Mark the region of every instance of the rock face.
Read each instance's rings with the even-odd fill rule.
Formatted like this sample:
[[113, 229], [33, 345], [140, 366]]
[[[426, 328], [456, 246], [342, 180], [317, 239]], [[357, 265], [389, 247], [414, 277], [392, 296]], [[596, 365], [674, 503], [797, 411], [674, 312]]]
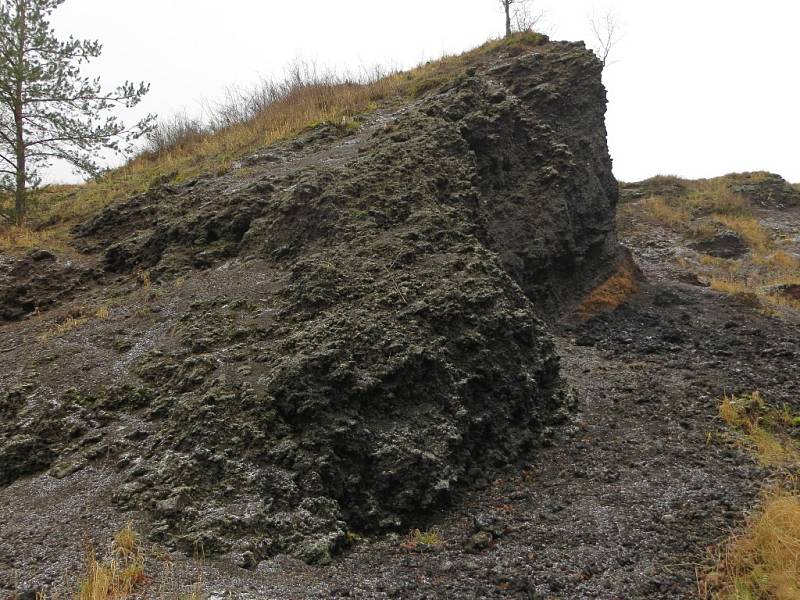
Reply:
[[[618, 250], [613, 222], [617, 193], [606, 146], [601, 65], [582, 45], [541, 41], [535, 44], [475, 55], [453, 79], [413, 101], [368, 115], [355, 135], [326, 125], [241, 163], [226, 174], [153, 189], [146, 194], [108, 208], [78, 231], [84, 251], [102, 256], [109, 283], [95, 294], [146, 299], [146, 310], [121, 310], [122, 316], [84, 325], [111, 350], [63, 363], [54, 357], [46, 372], [60, 383], [41, 387], [31, 370], [17, 373], [0, 400], [0, 484], [49, 467], [62, 477], [90, 462], [113, 470], [121, 483], [113, 499], [119, 507], [145, 510], [152, 518], [151, 534], [188, 549], [200, 541], [207, 552], [251, 553], [255, 560], [283, 552], [310, 561], [322, 561], [345, 542], [347, 531], [373, 531], [411, 525], [420, 514], [443, 503], [461, 486], [485, 483], [497, 469], [526, 457], [569, 405], [551, 340], [538, 314], [573, 298], [614, 267]], [[138, 273], [139, 290], [130, 290], [131, 273]], [[40, 427], [42, 415], [60, 426]]]
[[0, 257], [0, 322], [17, 320], [37, 310], [45, 310], [51, 306], [76, 295], [84, 287], [102, 274], [96, 269], [75, 265], [72, 261], [59, 259], [52, 253], [39, 249], [22, 258], [8, 257]]

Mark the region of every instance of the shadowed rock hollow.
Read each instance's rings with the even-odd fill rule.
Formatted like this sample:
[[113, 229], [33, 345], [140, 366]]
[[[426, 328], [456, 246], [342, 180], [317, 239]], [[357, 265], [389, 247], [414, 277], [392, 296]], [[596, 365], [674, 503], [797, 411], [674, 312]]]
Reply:
[[[320, 562], [344, 543], [348, 531], [374, 531], [412, 525], [462, 486], [481, 485], [498, 469], [527, 457], [569, 406], [552, 340], [539, 317], [570, 301], [612, 269], [618, 256], [613, 217], [618, 193], [606, 147], [601, 64], [581, 44], [541, 42], [474, 55], [459, 74], [414, 101], [388, 105], [367, 116], [356, 133], [325, 125], [237, 164], [229, 173], [151, 189], [147, 194], [111, 206], [78, 231], [80, 248], [99, 259], [107, 274], [90, 294], [124, 307], [52, 341], [46, 369], [42, 369], [40, 342], [27, 340], [5, 362], [0, 429], [0, 485], [46, 470], [63, 478], [89, 465], [120, 479], [113, 500], [119, 508], [144, 510], [151, 518], [151, 535], [188, 549], [200, 541], [207, 552], [251, 553], [256, 560], [282, 552]], [[134, 272], [146, 289], [133, 289]]]

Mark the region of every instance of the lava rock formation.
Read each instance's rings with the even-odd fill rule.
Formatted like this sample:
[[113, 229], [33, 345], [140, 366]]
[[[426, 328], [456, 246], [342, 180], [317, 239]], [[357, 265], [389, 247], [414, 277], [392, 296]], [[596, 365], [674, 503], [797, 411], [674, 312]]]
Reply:
[[[62, 478], [87, 465], [109, 470], [120, 481], [114, 503], [151, 515], [150, 534], [188, 550], [200, 542], [207, 552], [232, 552], [260, 559], [282, 552], [310, 561], [327, 561], [352, 531], [377, 531], [412, 525], [428, 510], [440, 506], [460, 487], [485, 483], [498, 469], [526, 458], [570, 405], [553, 343], [541, 318], [574, 299], [614, 268], [619, 255], [614, 223], [617, 189], [606, 144], [601, 63], [583, 45], [542, 40], [535, 45], [475, 55], [458, 75], [413, 100], [379, 108], [354, 134], [326, 124], [236, 165], [229, 172], [174, 184], [158, 184], [145, 194], [110, 206], [78, 230], [79, 246], [105, 269], [91, 299], [147, 296], [145, 308], [116, 311], [122, 316], [86, 324], [82, 340], [100, 349], [50, 358], [46, 370], [28, 363], [5, 371], [0, 398], [0, 484], [44, 470]], [[130, 291], [131, 274], [137, 274], [139, 289]]]

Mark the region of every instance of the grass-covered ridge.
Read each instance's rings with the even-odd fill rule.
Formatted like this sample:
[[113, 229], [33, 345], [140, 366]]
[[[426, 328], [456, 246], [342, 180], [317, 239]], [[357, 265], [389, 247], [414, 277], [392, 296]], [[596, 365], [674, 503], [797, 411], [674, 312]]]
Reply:
[[[70, 228], [110, 203], [145, 191], [156, 182], [180, 182], [204, 173], [225, 173], [234, 161], [278, 141], [290, 139], [307, 129], [325, 123], [341, 125], [345, 133], [357, 129], [359, 116], [391, 103], [404, 101], [440, 87], [459, 75], [471, 64], [494, 52], [517, 53], [546, 42], [546, 37], [531, 31], [486, 43], [461, 55], [444, 57], [405, 72], [352, 77], [319, 72], [305, 65], [293, 68], [284, 82], [264, 82], [249, 91], [230, 94], [226, 101], [216, 106], [205, 123], [180, 115], [163, 120], [151, 136], [147, 148], [126, 164], [84, 184], [46, 186], [30, 195], [28, 221], [24, 228], [0, 225], [0, 250], [16, 251], [39, 247], [62, 249], [68, 244]], [[0, 196], [0, 211], [8, 208], [13, 198]]]
[[800, 195], [795, 187], [773, 174], [762, 172], [728, 174], [714, 179], [687, 180], [672, 176], [657, 176], [639, 183], [621, 184], [623, 201], [619, 209], [620, 228], [634, 228], [642, 222], [661, 226], [689, 244], [709, 240], [725, 232], [734, 232], [746, 244], [746, 253], [737, 257], [719, 257], [701, 252], [679, 254], [676, 259], [679, 265], [695, 273], [712, 288], [735, 296], [768, 310], [800, 310], [800, 302], [790, 294], [782, 293], [786, 288], [800, 285], [800, 253], [790, 222], [800, 206]]

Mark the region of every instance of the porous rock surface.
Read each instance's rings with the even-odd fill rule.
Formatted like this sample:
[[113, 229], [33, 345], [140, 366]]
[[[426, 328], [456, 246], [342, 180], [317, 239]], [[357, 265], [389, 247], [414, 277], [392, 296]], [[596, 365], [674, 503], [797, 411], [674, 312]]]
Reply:
[[51, 312], [3, 332], [16, 349], [3, 355], [0, 403], [0, 485], [7, 486], [24, 476], [69, 478], [88, 468], [108, 471], [118, 482], [112, 496], [117, 507], [147, 514], [152, 536], [189, 551], [200, 543], [206, 553], [232, 552], [250, 562], [285, 553], [310, 562], [328, 560], [352, 532], [371, 532], [406, 526], [412, 518], [444, 503], [460, 487], [486, 482], [497, 469], [527, 457], [569, 406], [553, 341], [538, 315], [569, 301], [613, 268], [618, 253], [613, 219], [617, 193], [606, 146], [600, 62], [580, 44], [547, 43], [477, 56], [458, 77], [414, 101], [387, 106], [365, 117], [358, 133], [323, 125], [234, 166], [229, 172], [172, 185], [156, 185], [147, 193], [109, 207], [77, 231], [80, 249], [103, 264], [103, 280], [77, 299], [87, 306], [110, 306], [108, 318], [90, 318], [77, 329], [54, 337], [30, 333], [50, 326], [68, 307], [50, 303]]

